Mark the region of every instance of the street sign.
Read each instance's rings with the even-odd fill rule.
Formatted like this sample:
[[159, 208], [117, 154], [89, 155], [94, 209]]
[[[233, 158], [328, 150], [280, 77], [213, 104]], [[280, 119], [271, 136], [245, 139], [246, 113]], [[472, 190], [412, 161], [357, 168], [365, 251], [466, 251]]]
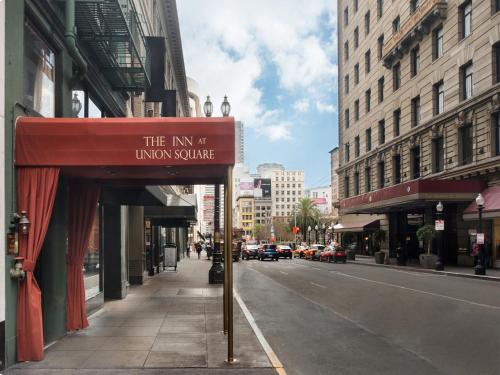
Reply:
[[477, 239], [476, 243], [479, 244], [483, 245], [484, 243], [484, 233], [477, 233], [476, 235], [476, 239]]
[[438, 231], [444, 231], [444, 220], [440, 219], [436, 220], [435, 221], [435, 230]]

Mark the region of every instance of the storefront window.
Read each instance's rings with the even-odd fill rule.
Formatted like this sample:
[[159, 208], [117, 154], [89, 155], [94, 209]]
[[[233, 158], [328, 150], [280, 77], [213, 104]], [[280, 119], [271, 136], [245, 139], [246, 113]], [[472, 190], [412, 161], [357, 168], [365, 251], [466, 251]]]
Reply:
[[25, 106], [45, 117], [55, 117], [55, 56], [53, 52], [44, 41], [40, 38], [35, 30], [26, 22], [24, 33], [24, 63], [23, 102]]
[[99, 218], [99, 204], [96, 209], [88, 246], [88, 250], [84, 257], [83, 267], [85, 291], [86, 291], [86, 299], [90, 298], [96, 295], [100, 292], [100, 263]]

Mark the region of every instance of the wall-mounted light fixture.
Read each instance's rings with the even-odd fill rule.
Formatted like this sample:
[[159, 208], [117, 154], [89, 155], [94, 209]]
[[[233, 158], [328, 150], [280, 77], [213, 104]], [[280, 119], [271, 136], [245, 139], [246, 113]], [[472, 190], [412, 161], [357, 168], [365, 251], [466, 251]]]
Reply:
[[12, 216], [11, 222], [7, 236], [7, 253], [10, 255], [17, 255], [18, 253], [19, 234], [26, 236], [29, 232], [30, 222], [27, 216], [27, 212], [22, 210], [21, 214], [15, 213]]

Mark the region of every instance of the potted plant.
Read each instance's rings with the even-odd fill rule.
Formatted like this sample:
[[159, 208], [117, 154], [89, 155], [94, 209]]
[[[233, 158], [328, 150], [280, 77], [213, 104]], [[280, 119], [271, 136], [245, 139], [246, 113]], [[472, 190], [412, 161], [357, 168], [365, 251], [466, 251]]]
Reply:
[[355, 235], [351, 232], [344, 232], [342, 236], [342, 244], [346, 251], [347, 259], [348, 260], [355, 260], [355, 256], [356, 252], [355, 251], [351, 246], [353, 242]]
[[425, 268], [435, 268], [436, 263], [437, 259], [437, 255], [431, 254], [432, 241], [436, 235], [436, 232], [434, 226], [430, 224], [426, 224], [417, 230], [416, 234], [419, 241], [423, 241], [428, 251], [424, 254], [420, 254], [419, 257], [420, 265]]
[[378, 229], [373, 232], [372, 236], [375, 244], [375, 260], [377, 264], [383, 264], [385, 259], [385, 252], [381, 251], [381, 246], [384, 241], [385, 243], [386, 237], [386, 231], [382, 229]]

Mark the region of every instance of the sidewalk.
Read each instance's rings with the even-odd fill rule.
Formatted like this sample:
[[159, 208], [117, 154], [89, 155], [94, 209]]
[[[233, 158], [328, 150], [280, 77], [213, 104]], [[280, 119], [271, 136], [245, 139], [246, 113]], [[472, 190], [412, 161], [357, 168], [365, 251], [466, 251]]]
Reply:
[[128, 296], [123, 300], [107, 302], [104, 307], [89, 319], [90, 327], [66, 336], [47, 349], [44, 361], [19, 364], [9, 369], [7, 374], [178, 374], [247, 374], [264, 375], [276, 373], [262, 347], [236, 301], [234, 305], [234, 352], [237, 364], [228, 365], [224, 362], [227, 357], [227, 339], [223, 332], [223, 315], [222, 285], [208, 285], [208, 272], [212, 264], [204, 257], [199, 261], [196, 256], [179, 261], [178, 271], [164, 272], [148, 280], [144, 286], [131, 286]]
[[445, 265], [445, 271], [437, 271], [430, 269], [423, 268], [417, 264], [412, 264], [405, 266], [379, 264], [375, 263], [374, 257], [370, 256], [356, 255], [356, 261], [347, 261], [350, 263], [370, 266], [383, 267], [410, 271], [432, 273], [445, 274], [449, 276], [469, 278], [500, 282], [500, 269], [486, 269], [486, 276], [476, 275], [475, 276], [473, 267], [449, 266]]

